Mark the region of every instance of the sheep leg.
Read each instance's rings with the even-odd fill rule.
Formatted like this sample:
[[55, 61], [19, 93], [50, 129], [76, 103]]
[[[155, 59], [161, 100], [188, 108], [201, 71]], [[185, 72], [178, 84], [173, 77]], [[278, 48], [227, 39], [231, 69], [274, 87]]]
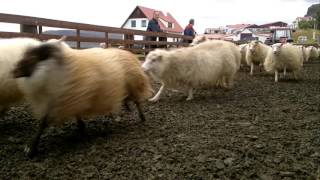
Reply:
[[297, 72], [293, 72], [293, 73], [295, 80], [298, 80], [298, 76]]
[[188, 91], [188, 96], [186, 100], [189, 101], [193, 99], [193, 88], [189, 88]]
[[87, 136], [87, 134], [85, 128], [85, 124], [81, 117], [76, 117], [77, 121], [77, 125], [79, 130], [80, 136], [80, 137], [85, 139]]
[[283, 75], [285, 78], [286, 74], [286, 67], [284, 67], [284, 68], [283, 72], [284, 70]]
[[38, 130], [36, 134], [33, 139], [32, 139], [30, 144], [25, 147], [24, 151], [29, 158], [33, 158], [36, 154], [37, 153], [37, 149], [40, 139], [41, 136], [43, 132], [48, 125], [47, 118], [48, 120], [48, 116], [47, 115], [41, 119], [40, 122]]
[[278, 82], [278, 70], [275, 70], [275, 82]]
[[124, 104], [125, 109], [129, 112], [131, 112], [131, 111], [130, 107], [128, 103], [129, 103], [129, 100], [127, 99], [125, 99]]
[[254, 64], [252, 62], [250, 65], [250, 75], [253, 75], [254, 68]]
[[153, 98], [149, 99], [149, 101], [154, 102], [158, 101], [160, 97], [160, 96], [163, 91], [165, 87], [165, 86], [162, 82], [162, 85], [157, 93]]
[[135, 101], [134, 104], [135, 102], [138, 112], [141, 122], [144, 122], [145, 121], [145, 117], [142, 110], [141, 104], [139, 102]]
[[232, 77], [225, 77], [225, 83], [224, 87], [227, 91], [228, 90], [232, 89], [233, 85], [233, 81]]

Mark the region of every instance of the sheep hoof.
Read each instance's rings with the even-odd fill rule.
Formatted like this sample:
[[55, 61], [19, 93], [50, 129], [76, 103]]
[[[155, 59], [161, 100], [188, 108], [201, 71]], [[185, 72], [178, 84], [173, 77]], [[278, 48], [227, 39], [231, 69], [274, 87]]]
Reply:
[[27, 157], [32, 158], [37, 154], [37, 149], [35, 148], [30, 148], [29, 145], [26, 145], [24, 149], [24, 151]]
[[158, 98], [152, 98], [148, 100], [151, 102], [156, 102], [160, 99]]
[[185, 100], [188, 101], [194, 100], [193, 99], [193, 97], [189, 97]]

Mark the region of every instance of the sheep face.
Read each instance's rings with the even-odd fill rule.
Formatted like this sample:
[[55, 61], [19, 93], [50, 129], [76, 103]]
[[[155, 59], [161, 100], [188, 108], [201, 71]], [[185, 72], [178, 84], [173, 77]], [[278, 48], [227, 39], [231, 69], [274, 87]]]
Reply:
[[59, 59], [61, 57], [61, 53], [59, 48], [53, 44], [44, 44], [37, 47], [34, 47], [27, 50], [22, 59], [18, 63], [14, 70], [13, 69], [13, 74], [15, 78], [26, 77], [31, 77], [37, 68], [37, 67], [40, 63], [53, 58]]
[[273, 53], [277, 55], [280, 53], [281, 49], [281, 47], [284, 45], [281, 43], [276, 43], [278, 44], [274, 44], [271, 46], [272, 48]]
[[144, 63], [142, 65], [143, 70], [147, 73], [151, 72], [153, 74], [159, 76], [161, 76], [162, 72], [165, 70], [166, 66], [166, 64], [164, 60], [163, 55], [164, 51], [162, 50], [156, 50], [151, 52], [147, 55], [147, 56]]
[[259, 46], [259, 41], [251, 41], [253, 42], [249, 43], [249, 49], [253, 54]]
[[239, 46], [240, 48], [240, 52], [245, 52], [247, 47], [247, 44], [244, 44]]

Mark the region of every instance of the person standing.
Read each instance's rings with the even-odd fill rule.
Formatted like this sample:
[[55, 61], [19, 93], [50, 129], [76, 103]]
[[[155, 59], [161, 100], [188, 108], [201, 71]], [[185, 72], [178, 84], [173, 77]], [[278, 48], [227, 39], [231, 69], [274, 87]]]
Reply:
[[[184, 32], [183, 34], [187, 36], [192, 36], [194, 38], [197, 33], [196, 32], [193, 27], [194, 25], [194, 19], [190, 19], [189, 22], [189, 24], [185, 27]], [[185, 42], [191, 43], [192, 41], [193, 40], [188, 40]]]
[[[160, 28], [159, 22], [159, 18], [160, 14], [159, 11], [154, 11], [153, 16], [153, 18], [148, 22], [147, 31], [152, 32], [162, 32], [162, 30]], [[149, 36], [148, 39], [150, 41], [156, 41], [157, 39], [157, 37], [153, 36]], [[149, 47], [154, 48], [158, 47], [156, 46], [158, 45], [152, 45]]]

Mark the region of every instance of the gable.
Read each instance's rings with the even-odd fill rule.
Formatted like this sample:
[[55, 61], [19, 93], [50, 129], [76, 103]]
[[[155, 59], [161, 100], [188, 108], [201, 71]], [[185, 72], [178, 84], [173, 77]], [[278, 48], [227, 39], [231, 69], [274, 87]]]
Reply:
[[146, 15], [138, 8], [137, 7], [129, 17], [128, 19], [135, 18], [146, 18]]

